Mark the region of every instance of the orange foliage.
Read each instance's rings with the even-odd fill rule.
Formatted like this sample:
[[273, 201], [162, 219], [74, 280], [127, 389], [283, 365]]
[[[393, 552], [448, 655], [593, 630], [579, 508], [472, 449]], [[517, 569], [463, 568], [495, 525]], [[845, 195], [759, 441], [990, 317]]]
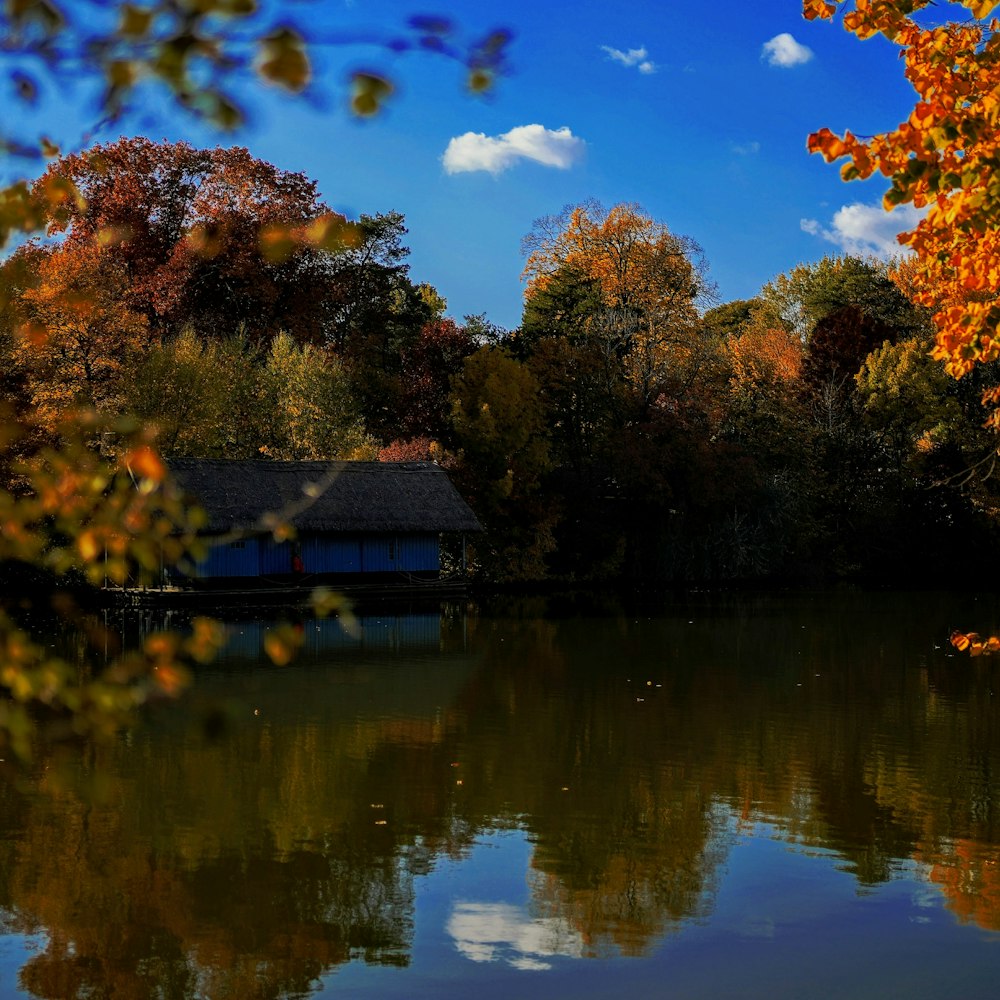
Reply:
[[105, 410], [113, 408], [126, 361], [143, 345], [147, 332], [147, 319], [127, 306], [128, 277], [120, 263], [95, 247], [63, 245], [39, 257], [35, 285], [23, 291], [18, 301], [21, 323], [12, 351], [13, 361], [23, 375], [37, 423], [52, 432], [67, 407], [83, 405]]
[[[929, 0], [840, 0], [804, 0], [803, 9], [806, 18], [832, 18], [838, 9], [845, 8], [844, 27], [863, 39], [879, 33], [900, 47], [906, 75], [919, 97], [908, 119], [893, 130], [862, 140], [848, 131], [839, 137], [825, 127], [809, 137], [809, 149], [831, 161], [844, 158], [843, 179], [868, 178], [878, 170], [892, 182], [883, 199], [886, 209], [909, 202], [927, 213], [914, 230], [900, 235], [900, 242], [916, 252], [912, 283], [916, 301], [934, 310], [937, 337], [933, 354], [955, 378], [967, 374], [975, 364], [1000, 359], [1000, 303], [994, 294], [1000, 282], [1000, 190], [997, 186], [995, 165], [1000, 154], [1000, 45], [999, 22], [985, 19], [996, 4], [979, 0], [962, 0], [973, 20], [923, 27], [911, 16], [930, 4]], [[994, 412], [990, 424], [1000, 429], [1000, 416]]]
[[946, 905], [962, 923], [973, 923], [988, 931], [1000, 931], [1000, 860], [995, 847], [961, 838], [946, 843], [941, 851], [922, 847], [916, 854], [917, 859], [930, 864], [930, 880], [940, 887], [947, 901]]
[[1000, 651], [1000, 637], [993, 636], [983, 639], [977, 632], [962, 633], [958, 631], [953, 631], [950, 637], [951, 644], [961, 652], [968, 651], [971, 657], [993, 654]]
[[537, 221], [521, 247], [529, 255], [521, 276], [527, 281], [525, 297], [528, 304], [559, 276], [569, 275], [597, 286], [600, 302], [590, 315], [580, 317], [580, 323], [617, 360], [623, 380], [630, 385], [646, 409], [662, 394], [667, 375], [698, 368], [692, 345], [699, 323], [697, 305], [708, 289], [700, 248], [690, 239], [677, 236], [633, 203], [619, 204], [608, 210], [592, 200]]
[[[185, 143], [158, 143], [136, 136], [55, 160], [31, 188], [36, 197], [46, 204], [48, 232], [63, 234], [63, 243], [46, 251], [60, 261], [65, 251], [112, 262], [125, 279], [120, 294], [130, 308], [144, 315], [157, 332], [173, 332], [189, 324], [203, 333], [220, 335], [243, 327], [249, 335], [269, 337], [282, 328], [300, 342], [322, 340], [321, 314], [331, 295], [329, 276], [324, 270], [325, 252], [342, 250], [360, 238], [356, 227], [321, 203], [315, 183], [302, 174], [283, 171], [237, 147], [201, 151]], [[53, 188], [74, 193], [55, 202], [49, 191]]]
[[595, 202], [587, 202], [557, 216], [541, 220], [523, 243], [528, 256], [522, 276], [527, 282], [525, 297], [529, 298], [548, 284], [554, 274], [562, 268], [572, 268], [583, 276], [599, 282], [606, 306], [613, 309], [623, 308], [656, 311], [678, 306], [693, 309], [693, 300], [702, 290], [698, 269], [692, 266], [690, 257], [699, 251], [691, 241], [672, 234], [667, 226], [654, 220], [633, 203], [624, 203], [607, 210]]
[[783, 328], [751, 325], [737, 336], [729, 338], [726, 343], [726, 351], [736, 384], [759, 383], [763, 382], [793, 384], [798, 378], [801, 370], [803, 349], [800, 340]]

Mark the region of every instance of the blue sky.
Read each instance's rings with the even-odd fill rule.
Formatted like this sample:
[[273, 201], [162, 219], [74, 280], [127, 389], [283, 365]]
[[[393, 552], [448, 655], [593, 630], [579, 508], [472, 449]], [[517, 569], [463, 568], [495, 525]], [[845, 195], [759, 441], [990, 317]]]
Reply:
[[[246, 145], [253, 154], [316, 179], [326, 204], [349, 215], [397, 210], [406, 216], [412, 278], [435, 284], [455, 318], [476, 312], [509, 329], [519, 323], [522, 293], [520, 240], [536, 218], [592, 197], [608, 205], [635, 201], [654, 217], [702, 246], [721, 301], [752, 296], [769, 279], [801, 262], [817, 260], [826, 253], [878, 251], [909, 219], [880, 213], [881, 183], [843, 184], [836, 168], [805, 152], [806, 134], [821, 126], [874, 134], [905, 119], [914, 100], [893, 47], [880, 38], [860, 43], [837, 24], [805, 22], [797, 0], [697, 3], [684, 0], [455, 2], [443, 7], [389, 0], [323, 0], [314, 4], [288, 2], [289, 11], [315, 28], [402, 30], [412, 14], [445, 12], [471, 37], [498, 25], [512, 30], [511, 71], [485, 100], [466, 94], [462, 68], [440, 57], [412, 53], [394, 57], [376, 46], [331, 46], [321, 50], [314, 94], [307, 100], [248, 94], [252, 124], [234, 135], [214, 136], [178, 115], [130, 119], [96, 136], [107, 142], [122, 134]], [[361, 66], [386, 71], [399, 86], [385, 113], [361, 122], [345, 112], [345, 74]], [[50, 131], [71, 148], [80, 141], [80, 110], [68, 101]]]

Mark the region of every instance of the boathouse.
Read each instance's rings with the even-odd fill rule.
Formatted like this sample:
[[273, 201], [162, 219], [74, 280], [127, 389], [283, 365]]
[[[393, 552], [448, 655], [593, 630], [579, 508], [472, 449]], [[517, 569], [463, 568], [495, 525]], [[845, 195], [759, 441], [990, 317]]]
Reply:
[[[209, 520], [203, 531], [211, 544], [208, 554], [189, 575], [202, 580], [283, 577], [292, 574], [436, 579], [441, 571], [441, 536], [452, 535], [461, 540], [463, 553], [465, 536], [483, 529], [442, 468], [430, 462], [283, 462], [263, 460], [184, 459], [171, 459], [168, 466], [181, 487], [207, 514]], [[294, 527], [293, 538], [281, 538], [283, 523]]]

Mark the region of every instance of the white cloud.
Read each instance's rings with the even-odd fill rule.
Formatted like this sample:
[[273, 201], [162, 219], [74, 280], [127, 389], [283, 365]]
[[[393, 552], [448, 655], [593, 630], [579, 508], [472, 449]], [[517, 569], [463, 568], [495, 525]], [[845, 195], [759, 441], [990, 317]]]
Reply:
[[487, 171], [495, 175], [523, 160], [530, 160], [553, 168], [568, 169], [583, 156], [585, 141], [573, 135], [567, 126], [552, 131], [536, 123], [516, 127], [504, 134], [494, 137], [471, 132], [451, 139], [442, 158], [444, 167], [449, 174], [474, 171]]
[[641, 74], [651, 74], [656, 72], [657, 68], [656, 64], [648, 58], [648, 53], [645, 47], [624, 51], [602, 44], [601, 49], [613, 60], [619, 62], [626, 67], [637, 67]]
[[896, 238], [897, 234], [912, 229], [920, 220], [923, 214], [911, 205], [898, 206], [889, 214], [879, 205], [869, 205], [854, 203], [841, 207], [834, 215], [830, 227], [826, 228], [816, 219], [802, 219], [799, 224], [802, 231], [821, 238], [836, 245], [845, 253], [862, 256], [872, 255], [885, 259], [906, 252], [906, 248], [899, 244]]
[[757, 154], [760, 150], [761, 146], [758, 141], [752, 141], [742, 144], [733, 143], [731, 146], [733, 152], [741, 156], [749, 156]]
[[789, 68], [809, 62], [813, 57], [812, 50], [796, 41], [790, 33], [785, 32], [777, 35], [765, 43], [762, 48], [762, 56], [769, 65], [782, 68]]
[[532, 918], [520, 908], [508, 904], [457, 902], [448, 922], [447, 931], [452, 937], [459, 952], [472, 961], [482, 963], [502, 961], [522, 971], [542, 971], [552, 967], [546, 959], [554, 956], [581, 958], [584, 950], [581, 935], [563, 918]]

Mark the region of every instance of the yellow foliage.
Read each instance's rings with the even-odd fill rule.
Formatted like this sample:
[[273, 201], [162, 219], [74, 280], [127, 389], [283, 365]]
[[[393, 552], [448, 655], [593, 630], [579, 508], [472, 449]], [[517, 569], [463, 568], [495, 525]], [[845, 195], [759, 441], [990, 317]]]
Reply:
[[557, 276], [569, 274], [597, 287], [601, 304], [584, 321], [589, 331], [619, 361], [624, 378], [648, 405], [658, 396], [666, 371], [683, 369], [691, 363], [690, 345], [699, 323], [697, 306], [708, 289], [699, 247], [692, 240], [673, 234], [665, 224], [656, 221], [637, 205], [625, 202], [608, 209], [591, 200], [554, 216], [538, 220], [521, 244], [528, 257], [521, 277], [526, 281], [525, 298], [527, 304], [550, 288]]
[[623, 203], [606, 210], [594, 201], [575, 206], [565, 219], [540, 220], [541, 229], [524, 240], [529, 253], [522, 275], [526, 282], [526, 299], [545, 287], [559, 269], [568, 268], [599, 282], [605, 303], [609, 308], [638, 308], [653, 310], [683, 304], [693, 309], [692, 301], [701, 291], [699, 277], [689, 258], [698, 249], [691, 242], [675, 235], [633, 203]]

